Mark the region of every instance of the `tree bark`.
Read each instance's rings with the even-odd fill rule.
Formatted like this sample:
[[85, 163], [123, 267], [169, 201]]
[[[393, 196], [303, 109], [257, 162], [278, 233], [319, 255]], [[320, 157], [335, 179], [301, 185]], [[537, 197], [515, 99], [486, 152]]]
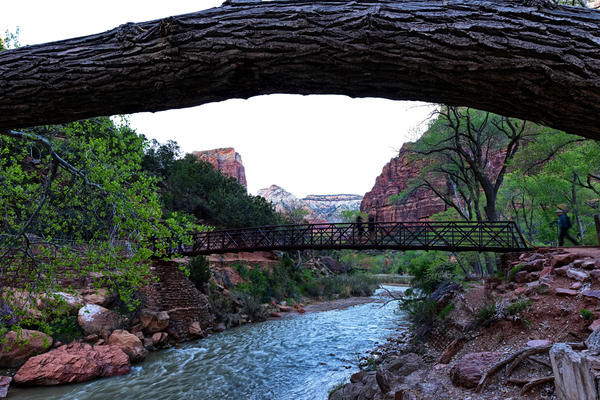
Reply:
[[419, 100], [471, 107], [529, 120], [591, 138], [600, 139], [600, 12], [590, 9], [562, 6], [525, 5], [518, 1], [415, 0], [405, 1], [367, 0], [345, 1], [298, 1], [237, 2], [196, 13], [136, 24], [130, 23], [100, 34], [0, 52], [0, 131], [43, 124], [60, 123], [88, 117], [181, 108], [229, 99], [276, 93], [313, 94], [340, 94], [355, 97], [378, 97], [399, 100]]

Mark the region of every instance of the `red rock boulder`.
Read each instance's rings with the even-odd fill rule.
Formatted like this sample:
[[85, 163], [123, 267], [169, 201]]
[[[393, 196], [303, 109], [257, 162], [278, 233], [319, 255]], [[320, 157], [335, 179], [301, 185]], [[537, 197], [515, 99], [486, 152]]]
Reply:
[[129, 373], [131, 368], [129, 357], [120, 348], [113, 346], [93, 346], [75, 342], [67, 346], [62, 346], [47, 353], [30, 358], [19, 370], [14, 377], [14, 382], [23, 385], [35, 385], [44, 386], [84, 382], [98, 378], [125, 375]]
[[600, 290], [585, 289], [580, 293], [584, 296], [594, 298], [598, 300], [600, 300]]
[[151, 334], [165, 330], [169, 327], [170, 318], [167, 312], [163, 311], [158, 311], [144, 310], [140, 316], [141, 325], [143, 326], [143, 331], [147, 334]]
[[551, 267], [544, 267], [540, 273], [540, 278], [541, 278], [545, 276], [550, 276], [555, 274], [554, 269]]
[[88, 335], [91, 335], [95, 334], [101, 336], [107, 332], [111, 332], [119, 327], [121, 323], [121, 319], [116, 313], [98, 305], [88, 304], [79, 310], [78, 315], [78, 322], [83, 331]]
[[[204, 335], [199, 322], [194, 322], [189, 325], [188, 330], [189, 334], [193, 337], [204, 337]], [[165, 335], [167, 335], [166, 332]]]
[[77, 313], [79, 309], [85, 305], [84, 301], [79, 295], [71, 293], [61, 292], [56, 292], [54, 293], [48, 293], [44, 296], [41, 296], [38, 307], [41, 309], [48, 307], [61, 307], [63, 311], [67, 311], [68, 313], [73, 315]]
[[514, 279], [516, 283], [525, 283], [527, 280], [527, 275], [530, 274], [526, 271], [520, 271], [515, 274]]
[[600, 280], [600, 270], [599, 270], [596, 269], [589, 272], [591, 277], [597, 280]]
[[494, 364], [500, 360], [504, 355], [504, 353], [498, 352], [484, 352], [482, 353], [475, 353], [467, 354], [450, 369], [449, 373], [451, 380], [454, 385], [470, 388], [476, 387], [484, 373]]
[[105, 289], [98, 289], [84, 296], [85, 303], [98, 305], [106, 308], [114, 299], [114, 296]]
[[544, 261], [543, 259], [536, 259], [538, 260], [531, 261], [525, 264], [525, 269], [530, 272], [536, 271], [540, 271], [543, 269]]
[[119, 329], [112, 332], [110, 337], [107, 342], [107, 346], [115, 346], [121, 349], [128, 355], [131, 362], [134, 363], [143, 361], [147, 357], [148, 351], [144, 347], [140, 339], [135, 335], [128, 332], [128, 331]]
[[567, 277], [567, 272], [569, 269], [569, 267], [565, 266], [562, 267], [553, 269], [555, 270], [553, 271], [559, 276]]
[[579, 293], [575, 290], [571, 289], [558, 288], [555, 288], [555, 294], [558, 296], [575, 296]]
[[575, 254], [566, 253], [568, 254], [557, 254], [552, 256], [551, 259], [551, 266], [554, 268], [559, 268], [561, 267], [569, 264], [576, 260], [578, 256]]
[[153, 345], [158, 347], [163, 346], [167, 344], [168, 334], [164, 332], [158, 332], [154, 334], [153, 334], [151, 338], [153, 342]]
[[31, 357], [48, 351], [53, 343], [53, 338], [41, 332], [23, 329], [19, 334], [13, 331], [9, 332], [4, 336], [5, 342], [0, 345], [0, 367], [9, 368], [16, 368], [22, 366]]

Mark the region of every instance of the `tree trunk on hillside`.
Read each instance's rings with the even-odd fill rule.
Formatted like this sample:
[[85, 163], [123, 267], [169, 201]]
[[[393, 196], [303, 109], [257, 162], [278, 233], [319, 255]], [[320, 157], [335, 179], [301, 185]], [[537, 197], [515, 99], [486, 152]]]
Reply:
[[575, 134], [600, 139], [600, 58], [600, 11], [564, 6], [525, 5], [520, 2], [445, 0], [378, 1], [374, 0], [340, 1], [300, 1], [237, 2], [197, 13], [137, 24], [130, 23], [101, 34], [0, 52], [0, 130], [63, 122], [95, 116], [181, 108], [229, 99], [276, 93], [319, 94], [341, 94], [356, 97], [379, 97], [400, 100], [420, 100], [472, 107], [542, 123]]

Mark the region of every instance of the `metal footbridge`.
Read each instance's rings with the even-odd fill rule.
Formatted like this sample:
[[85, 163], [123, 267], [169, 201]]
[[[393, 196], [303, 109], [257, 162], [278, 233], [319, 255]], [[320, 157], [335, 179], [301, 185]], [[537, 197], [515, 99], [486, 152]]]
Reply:
[[312, 249], [317, 250], [329, 249], [382, 250], [434, 250], [458, 252], [467, 251], [506, 252], [530, 250], [513, 221], [497, 222], [466, 222], [392, 222], [312, 224], [268, 226], [194, 233], [192, 246], [186, 246], [182, 253], [189, 256], [238, 252], [267, 251], [273, 250], [288, 251]]

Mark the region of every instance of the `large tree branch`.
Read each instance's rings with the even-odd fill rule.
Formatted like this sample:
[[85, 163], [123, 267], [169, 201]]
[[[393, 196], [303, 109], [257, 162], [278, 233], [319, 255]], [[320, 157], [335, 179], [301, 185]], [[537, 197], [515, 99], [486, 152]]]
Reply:
[[55, 151], [51, 143], [44, 137], [31, 133], [11, 131], [0, 131], [0, 135], [2, 135], [25, 141], [33, 142], [42, 145], [49, 151], [50, 155], [57, 167], [59, 166], [70, 173], [82, 179], [86, 185], [93, 187], [105, 193], [105, 189], [101, 186], [88, 180], [87, 176], [79, 169], [75, 167], [64, 159], [57, 153]]
[[0, 130], [63, 122], [95, 116], [181, 108], [234, 98], [245, 98], [270, 93], [341, 94], [356, 97], [379, 97], [397, 100], [421, 100], [475, 108], [529, 120], [591, 138], [600, 139], [600, 58], [600, 12], [584, 8], [561, 6], [549, 8], [534, 2], [462, 0], [407, 0], [299, 1], [238, 2], [192, 14], [137, 24], [130, 23], [101, 34], [0, 52]]

